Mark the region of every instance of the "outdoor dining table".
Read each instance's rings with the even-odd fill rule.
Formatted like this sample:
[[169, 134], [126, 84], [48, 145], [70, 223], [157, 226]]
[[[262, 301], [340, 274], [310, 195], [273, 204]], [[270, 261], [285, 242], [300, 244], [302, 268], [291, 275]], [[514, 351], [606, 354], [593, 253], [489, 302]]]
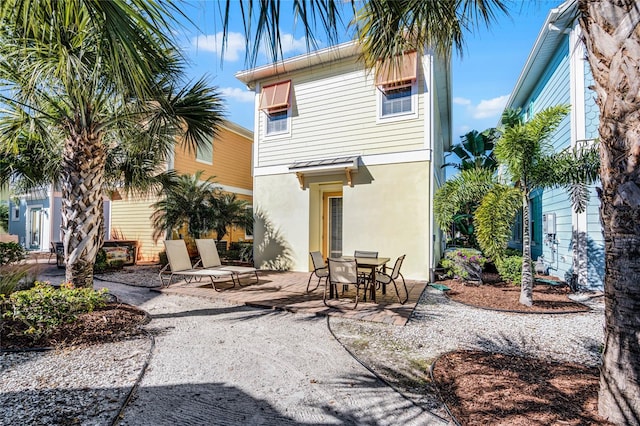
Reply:
[[379, 267], [384, 266], [391, 260], [387, 257], [376, 257], [378, 258], [368, 257], [342, 256], [342, 259], [349, 260], [355, 260], [358, 267], [369, 269], [371, 269], [371, 278], [372, 282], [371, 291], [371, 301], [374, 302], [376, 301], [376, 296], [375, 292], [376, 288], [376, 272]]

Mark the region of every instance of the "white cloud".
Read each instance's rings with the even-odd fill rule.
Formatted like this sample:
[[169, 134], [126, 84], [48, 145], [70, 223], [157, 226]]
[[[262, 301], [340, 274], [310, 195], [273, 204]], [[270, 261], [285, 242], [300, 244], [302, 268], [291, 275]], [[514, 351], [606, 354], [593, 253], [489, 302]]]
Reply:
[[472, 104], [471, 100], [465, 98], [459, 97], [454, 97], [452, 100], [453, 103], [459, 105], [470, 105]]
[[479, 104], [473, 108], [472, 115], [474, 119], [481, 119], [494, 117], [498, 118], [502, 112], [509, 98], [509, 95], [504, 95], [492, 99], [486, 100], [481, 100]]
[[255, 93], [253, 91], [243, 90], [239, 88], [226, 87], [220, 89], [221, 94], [226, 98], [232, 99], [241, 102], [254, 102]]
[[[229, 32], [226, 45], [224, 49], [224, 54], [223, 59], [230, 62], [237, 61], [241, 56], [244, 57], [244, 53], [246, 50], [246, 42], [243, 34], [235, 32]], [[213, 35], [200, 35], [192, 39], [192, 45], [196, 48], [204, 51], [215, 52], [219, 57], [222, 51], [223, 32], [219, 32]]]

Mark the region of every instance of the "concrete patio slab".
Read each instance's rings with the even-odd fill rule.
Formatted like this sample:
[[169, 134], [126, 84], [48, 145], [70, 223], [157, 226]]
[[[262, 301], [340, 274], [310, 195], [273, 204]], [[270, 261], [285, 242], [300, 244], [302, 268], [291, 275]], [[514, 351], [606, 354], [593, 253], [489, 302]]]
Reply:
[[254, 278], [243, 278], [240, 286], [233, 286], [229, 283], [220, 283], [216, 286], [222, 291], [215, 291], [209, 282], [204, 281], [187, 283], [183, 280], [168, 287], [155, 290], [169, 294], [178, 294], [208, 298], [234, 304], [319, 315], [325, 315], [405, 326], [428, 282], [406, 280], [409, 297], [405, 304], [398, 303], [393, 286], [388, 286], [385, 296], [378, 288], [375, 303], [360, 301], [356, 309], [352, 309], [354, 294], [353, 290], [340, 295], [340, 300], [330, 300], [330, 307], [325, 306], [323, 302], [324, 283], [313, 291], [306, 292], [309, 273], [298, 272], [259, 271], [260, 280], [257, 284]]

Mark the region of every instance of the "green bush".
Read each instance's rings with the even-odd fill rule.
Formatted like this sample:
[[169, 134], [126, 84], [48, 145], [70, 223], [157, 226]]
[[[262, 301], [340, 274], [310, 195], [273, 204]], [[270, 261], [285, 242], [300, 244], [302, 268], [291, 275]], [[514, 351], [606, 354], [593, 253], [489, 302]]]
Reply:
[[7, 265], [19, 262], [25, 259], [26, 255], [26, 251], [20, 244], [13, 242], [0, 242], [0, 266]]
[[481, 275], [483, 267], [487, 260], [480, 251], [473, 249], [465, 248], [446, 250], [444, 259], [441, 260], [441, 265], [445, 270], [447, 276], [464, 280], [481, 281]]
[[2, 318], [9, 321], [8, 330], [10, 334], [27, 337], [35, 341], [47, 336], [61, 324], [74, 321], [78, 314], [92, 311], [98, 307], [104, 306], [106, 289], [97, 291], [89, 288], [75, 288], [70, 284], [64, 284], [58, 289], [45, 282], [38, 282], [32, 289], [15, 292], [8, 296], [0, 296], [0, 300], [2, 304]]
[[512, 284], [516, 285], [520, 285], [521, 281], [521, 277], [523, 258], [519, 255], [512, 255], [514, 256], [509, 256], [496, 263], [496, 265], [499, 274], [503, 280]]

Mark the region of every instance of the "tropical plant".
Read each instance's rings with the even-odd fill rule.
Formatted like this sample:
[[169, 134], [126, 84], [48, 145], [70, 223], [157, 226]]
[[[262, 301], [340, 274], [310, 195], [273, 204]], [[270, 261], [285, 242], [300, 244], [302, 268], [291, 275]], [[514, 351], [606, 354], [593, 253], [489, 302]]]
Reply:
[[167, 159], [178, 138], [192, 150], [209, 141], [221, 120], [222, 106], [218, 94], [202, 80], [187, 84], [183, 82], [183, 59], [177, 52], [170, 27], [182, 14], [180, 7], [171, 1], [141, 0], [4, 0], [0, 6], [0, 97], [3, 113], [0, 117], [0, 184], [19, 176], [25, 188], [54, 184], [62, 192], [62, 227], [67, 280], [78, 286], [93, 286], [93, 265], [104, 235], [103, 203], [102, 198], [109, 185], [123, 185], [127, 188], [145, 188], [149, 174], [156, 174], [158, 164]]
[[199, 171], [193, 175], [184, 174], [170, 177], [165, 181], [163, 199], [153, 204], [154, 212], [151, 217], [154, 232], [153, 236], [156, 241], [160, 238], [177, 233], [183, 228], [191, 238], [198, 238], [215, 229], [217, 225], [216, 217], [217, 197], [220, 189], [213, 180], [213, 176], [201, 181], [203, 171]]
[[11, 334], [25, 337], [35, 341], [47, 336], [63, 323], [75, 321], [79, 314], [92, 311], [96, 308], [103, 306], [106, 302], [105, 295], [106, 289], [96, 290], [89, 288], [75, 288], [70, 283], [62, 284], [58, 290], [46, 282], [36, 282], [32, 289], [13, 292], [7, 297], [3, 297], [0, 301], [3, 305], [2, 314], [3, 319], [10, 323], [6, 326]]
[[9, 217], [9, 208], [8, 204], [1, 202], [0, 203], [0, 230], [2, 230], [6, 232], [8, 231]]
[[523, 255], [520, 303], [529, 306], [533, 305], [533, 277], [530, 260], [531, 259], [529, 205], [531, 201], [530, 194], [533, 189], [540, 187], [539, 173], [546, 172], [541, 165], [545, 156], [553, 149], [549, 146], [545, 145], [569, 110], [568, 106], [558, 106], [549, 108], [537, 114], [529, 121], [525, 123], [520, 120], [513, 121], [511, 112], [505, 113], [505, 122], [509, 116], [509, 125], [505, 127], [502, 136], [496, 145], [494, 152], [500, 163], [504, 166], [509, 177], [521, 193], [522, 223], [522, 237]]
[[436, 222], [443, 231], [447, 233], [449, 242], [454, 245], [479, 248], [476, 238], [476, 231], [473, 221], [474, 214], [483, 197], [497, 184], [492, 173], [489, 169], [473, 168], [462, 171], [454, 177], [446, 181], [436, 192], [434, 198], [434, 215]]
[[238, 227], [246, 229], [253, 229], [253, 215], [248, 202], [237, 198], [236, 194], [226, 193], [216, 197], [214, 204], [214, 210], [216, 238], [218, 242], [227, 234], [232, 227]]
[[480, 251], [472, 249], [453, 249], [445, 251], [445, 255], [441, 262], [442, 266], [449, 277], [460, 279], [467, 281], [482, 281], [482, 270], [487, 260]]
[[529, 306], [533, 305], [533, 275], [531, 265], [531, 255], [530, 216], [529, 207], [531, 200], [530, 194], [534, 189], [561, 186], [565, 187], [575, 195], [570, 198], [575, 202], [574, 209], [578, 212], [583, 209], [588, 199], [587, 184], [594, 182], [597, 177], [597, 163], [593, 161], [594, 150], [584, 149], [572, 152], [566, 151], [556, 155], [548, 141], [569, 111], [569, 106], [560, 105], [547, 108], [536, 114], [527, 122], [517, 119], [517, 111], [507, 110], [503, 116], [503, 122], [508, 123], [502, 130], [502, 134], [495, 147], [494, 152], [500, 164], [504, 166], [506, 173], [521, 194], [523, 260], [520, 303]]
[[497, 170], [497, 162], [493, 153], [495, 143], [500, 135], [499, 131], [493, 127], [481, 132], [473, 130], [461, 136], [461, 142], [453, 146], [450, 151], [458, 157], [460, 161], [459, 163], [445, 163], [442, 167], [450, 166], [459, 170], [478, 169], [487, 169], [493, 171]]

